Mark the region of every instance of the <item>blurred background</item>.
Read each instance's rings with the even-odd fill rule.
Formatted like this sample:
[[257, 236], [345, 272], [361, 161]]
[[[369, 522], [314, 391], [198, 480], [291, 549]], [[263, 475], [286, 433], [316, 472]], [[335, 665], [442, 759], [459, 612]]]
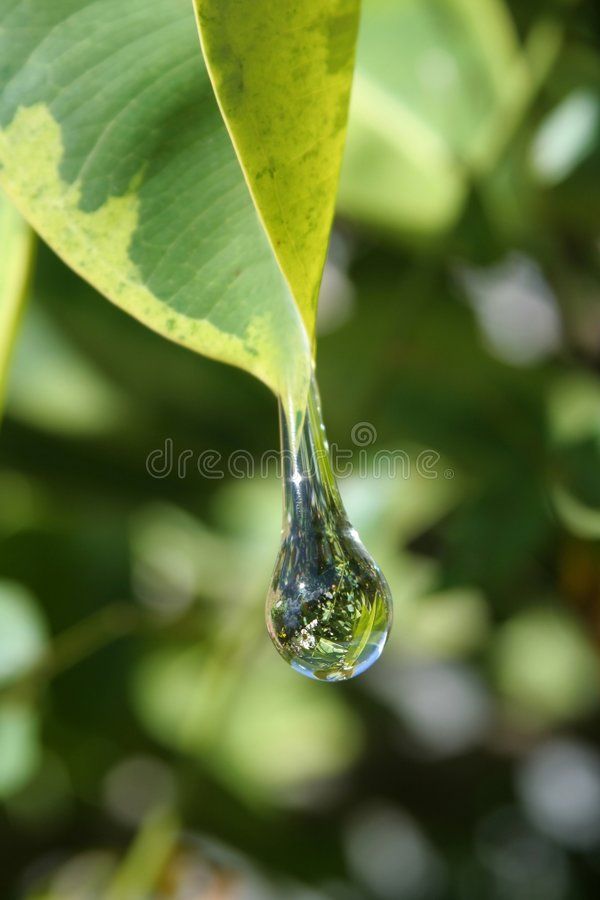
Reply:
[[[241, 372], [204, 360], [157, 337], [108, 304], [42, 245], [14, 362], [0, 447], [0, 897], [34, 900], [279, 900], [579, 900], [600, 894], [600, 98], [600, 6], [563, 0], [367, 0], [339, 212], [324, 283], [320, 314], [319, 375], [330, 440], [358, 454], [351, 429], [368, 422], [378, 435], [364, 452], [400, 451], [415, 460], [424, 449], [436, 454], [435, 477], [425, 477], [412, 464], [395, 477], [343, 479], [341, 488], [352, 519], [390, 581], [395, 600], [395, 628], [385, 656], [371, 672], [344, 686], [312, 683], [289, 671], [268, 643], [262, 608], [280, 536], [280, 486], [274, 477], [203, 479], [192, 463], [177, 471], [180, 454], [242, 450], [255, 458], [277, 446], [276, 404], [265, 388]], [[171, 440], [175, 463], [151, 474], [146, 461]]]

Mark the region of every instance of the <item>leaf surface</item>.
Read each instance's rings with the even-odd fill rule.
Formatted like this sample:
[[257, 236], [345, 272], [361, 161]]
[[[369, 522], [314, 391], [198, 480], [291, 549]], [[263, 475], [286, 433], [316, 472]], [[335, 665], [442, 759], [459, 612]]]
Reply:
[[257, 216], [203, 64], [190, 0], [52, 0], [0, 0], [0, 180], [20, 210], [61, 257], [112, 301], [156, 331], [196, 351], [250, 371], [276, 391], [303, 389], [310, 364], [310, 343], [300, 315]]
[[308, 333], [313, 335], [319, 290], [333, 218], [341, 163], [344, 148], [360, 8], [359, 0], [228, 0], [195, 0], [202, 44], [215, 91], [253, 197], [277, 259], [301, 311]]

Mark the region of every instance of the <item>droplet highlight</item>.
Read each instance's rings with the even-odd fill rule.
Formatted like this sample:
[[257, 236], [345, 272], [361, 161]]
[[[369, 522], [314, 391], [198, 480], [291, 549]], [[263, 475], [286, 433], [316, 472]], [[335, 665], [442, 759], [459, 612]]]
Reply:
[[266, 613], [267, 625], [273, 643], [283, 658], [301, 674], [322, 681], [348, 680], [367, 670], [381, 655], [391, 627], [392, 617], [392, 600], [388, 583], [347, 518], [331, 465], [317, 385], [313, 378], [306, 410], [298, 414], [280, 402], [280, 417], [284, 503], [282, 540], [267, 599]]

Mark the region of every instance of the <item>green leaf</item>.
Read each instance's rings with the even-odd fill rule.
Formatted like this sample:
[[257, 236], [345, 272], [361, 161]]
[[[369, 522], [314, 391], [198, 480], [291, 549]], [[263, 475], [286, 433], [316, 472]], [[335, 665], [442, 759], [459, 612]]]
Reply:
[[40, 660], [47, 647], [47, 630], [45, 622], [33, 597], [20, 584], [0, 580], [0, 687], [24, 674]]
[[600, 511], [585, 504], [577, 497], [561, 485], [556, 483], [551, 490], [551, 495], [554, 507], [561, 521], [571, 533], [585, 540], [600, 540]]
[[0, 0], [0, 179], [19, 209], [64, 260], [111, 300], [162, 335], [209, 356], [247, 369], [276, 391], [304, 389], [310, 365], [310, 346], [302, 320], [255, 210], [203, 66], [190, 0], [52, 0]]
[[430, 234], [448, 227], [457, 219], [465, 201], [470, 176], [491, 165], [508, 131], [513, 129], [531, 92], [531, 80], [507, 8], [500, 0], [365, 0], [346, 152], [340, 190], [340, 212], [383, 231]]
[[32, 289], [33, 303], [25, 315], [11, 370], [11, 378], [6, 407], [12, 418], [51, 433], [75, 436], [91, 436], [120, 429], [124, 417], [131, 417], [133, 412], [122, 399], [109, 380], [104, 378], [88, 358], [74, 347], [47, 314], [38, 295], [39, 285], [35, 284]]
[[[263, 648], [265, 652], [249, 654], [247, 646], [239, 646], [241, 630], [226, 654], [214, 639], [210, 651], [197, 644], [167, 645], [145, 654], [134, 674], [132, 687], [133, 703], [141, 721], [151, 735], [165, 745], [204, 762], [220, 780], [236, 792], [249, 798], [276, 801], [278, 797], [311, 781], [341, 774], [355, 762], [362, 744], [362, 733], [353, 713], [338, 695], [315, 690], [312, 684], [296, 677], [291, 669], [282, 668], [271, 648]], [[246, 627], [243, 632], [243, 645], [249, 641]]]
[[36, 772], [40, 761], [40, 751], [37, 716], [31, 708], [17, 701], [5, 700], [0, 703], [0, 800], [7, 798], [24, 787]]
[[107, 888], [104, 900], [129, 900], [133, 897], [150, 896], [156, 887], [162, 873], [175, 850], [179, 833], [177, 820], [170, 812], [160, 811], [152, 815], [145, 821]]
[[597, 707], [599, 698], [596, 655], [593, 647], [577, 621], [562, 612], [540, 607], [525, 610], [508, 621], [496, 635], [492, 655], [493, 670], [500, 692], [516, 714], [532, 729], [546, 724], [563, 722], [584, 715]]
[[360, 0], [245, 0], [195, 0], [204, 53], [219, 102], [249, 186], [273, 249], [311, 335], [314, 329], [319, 288], [329, 240], [345, 138], [359, 16]]
[[0, 411], [3, 406], [12, 351], [27, 290], [28, 278], [32, 262], [33, 236], [25, 222], [1, 192], [0, 194]]

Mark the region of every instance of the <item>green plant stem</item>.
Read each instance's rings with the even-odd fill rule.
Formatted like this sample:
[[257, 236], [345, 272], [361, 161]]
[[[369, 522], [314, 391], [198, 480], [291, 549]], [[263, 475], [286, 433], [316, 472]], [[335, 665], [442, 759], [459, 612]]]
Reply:
[[153, 896], [159, 879], [176, 846], [179, 831], [177, 821], [171, 813], [165, 811], [156, 813], [146, 820], [116, 873], [105, 895], [105, 900], [135, 900]]

